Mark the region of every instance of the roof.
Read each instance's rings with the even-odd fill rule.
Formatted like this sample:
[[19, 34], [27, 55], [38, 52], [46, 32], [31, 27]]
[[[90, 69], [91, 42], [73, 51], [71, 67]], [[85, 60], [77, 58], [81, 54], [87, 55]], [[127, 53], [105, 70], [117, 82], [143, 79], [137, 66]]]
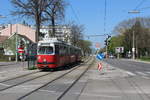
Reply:
[[8, 36], [0, 36], [0, 43], [3, 43], [7, 38], [8, 40]]
[[31, 42], [33, 43], [33, 41], [26, 36], [25, 35], [17, 34], [18, 35], [25, 39], [26, 39]]

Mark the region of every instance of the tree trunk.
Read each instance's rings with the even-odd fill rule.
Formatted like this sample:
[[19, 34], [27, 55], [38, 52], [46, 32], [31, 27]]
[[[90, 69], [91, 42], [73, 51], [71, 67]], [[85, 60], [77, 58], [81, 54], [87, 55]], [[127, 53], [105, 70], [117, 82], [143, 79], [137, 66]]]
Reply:
[[55, 37], [55, 19], [53, 15], [52, 17], [52, 21], [51, 19], [52, 23], [52, 37]]
[[37, 14], [36, 19], [36, 31], [35, 42], [37, 43], [39, 40], [40, 27], [40, 22], [41, 24], [40, 20], [41, 22], [39, 15], [40, 14]]

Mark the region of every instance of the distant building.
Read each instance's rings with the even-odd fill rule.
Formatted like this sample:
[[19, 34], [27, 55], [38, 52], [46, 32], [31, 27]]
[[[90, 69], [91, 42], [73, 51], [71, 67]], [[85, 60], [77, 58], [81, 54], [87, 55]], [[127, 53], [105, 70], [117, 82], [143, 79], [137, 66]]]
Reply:
[[33, 42], [35, 42], [35, 30], [28, 26], [27, 26], [20, 24], [15, 24], [11, 25], [13, 24], [8, 24], [8, 27], [4, 28], [5, 29], [0, 30], [0, 36], [5, 36], [10, 37], [16, 33], [27, 37]]
[[5, 52], [4, 54], [7, 55], [15, 55], [17, 51], [16, 52], [16, 48], [19, 48], [20, 45], [24, 45], [24, 49], [27, 51], [27, 45], [29, 45], [31, 43], [35, 42], [35, 30], [28, 26], [27, 26], [20, 24], [12, 24], [14, 25], [8, 24], [9, 25], [4, 28], [0, 30], [0, 44], [1, 48], [3, 48]]
[[[59, 26], [55, 26], [55, 37], [59, 40], [64, 41], [70, 43], [71, 33], [71, 28], [69, 26], [61, 25]], [[40, 30], [40, 32], [44, 34], [44, 35], [48, 35], [52, 33], [52, 28], [53, 30], [52, 26], [42, 26]]]
[[[35, 28], [33, 26], [29, 26], [21, 24], [7, 24], [9, 25], [1, 26], [0, 27], [0, 48], [4, 48], [5, 52], [6, 55], [11, 54], [11, 55], [14, 54], [15, 56], [16, 50], [16, 45], [18, 45], [18, 46], [21, 45], [21, 41], [24, 41], [25, 46], [26, 46], [31, 43], [35, 43], [35, 39], [36, 35]], [[60, 26], [55, 26], [55, 37], [59, 40], [64, 41], [70, 43], [71, 35], [71, 28], [68, 26], [62, 25]], [[42, 26], [40, 30], [41, 33], [47, 36], [49, 36], [50, 33], [52, 33], [52, 26]], [[17, 40], [17, 44], [16, 43], [16, 36], [18, 37]], [[40, 41], [42, 38], [43, 37], [40, 37]], [[26, 50], [26, 47], [25, 48]]]

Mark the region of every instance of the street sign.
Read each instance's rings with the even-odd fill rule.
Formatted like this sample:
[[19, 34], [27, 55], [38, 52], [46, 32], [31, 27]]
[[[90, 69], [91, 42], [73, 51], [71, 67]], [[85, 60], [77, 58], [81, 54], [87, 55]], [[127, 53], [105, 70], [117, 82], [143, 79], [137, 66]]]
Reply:
[[102, 69], [102, 63], [99, 63], [98, 66], [98, 70], [101, 71]]
[[115, 50], [116, 53], [124, 53], [124, 47], [116, 47]]
[[135, 52], [135, 48], [132, 48], [132, 52]]
[[24, 48], [20, 48], [22, 47], [18, 48], [18, 53], [24, 53], [24, 51], [25, 53]]
[[97, 43], [95, 44], [96, 48], [100, 48], [100, 43]]
[[100, 60], [103, 60], [104, 58], [104, 54], [102, 53], [99, 54], [95, 57]]

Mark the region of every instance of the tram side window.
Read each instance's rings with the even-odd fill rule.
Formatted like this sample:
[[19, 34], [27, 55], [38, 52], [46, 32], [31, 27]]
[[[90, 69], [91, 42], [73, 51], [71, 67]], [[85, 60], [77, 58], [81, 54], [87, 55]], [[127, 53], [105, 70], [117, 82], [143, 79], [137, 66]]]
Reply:
[[59, 51], [59, 55], [62, 56], [62, 51], [63, 53], [62, 49], [63, 49], [61, 45], [60, 44]]
[[67, 54], [67, 48], [68, 47], [64, 46], [64, 53], [65, 57]]
[[67, 55], [70, 55], [70, 47], [67, 47]]
[[64, 56], [65, 54], [65, 47], [63, 46], [61, 46], [61, 55]]
[[61, 53], [59, 51], [59, 45], [55, 45], [55, 53], [57, 54]]
[[75, 53], [74, 52], [74, 48], [71, 48], [71, 54], [74, 55]]
[[41, 54], [52, 54], [53, 52], [53, 48], [51, 47], [45, 46], [41, 46], [43, 47], [39, 47], [38, 53]]

